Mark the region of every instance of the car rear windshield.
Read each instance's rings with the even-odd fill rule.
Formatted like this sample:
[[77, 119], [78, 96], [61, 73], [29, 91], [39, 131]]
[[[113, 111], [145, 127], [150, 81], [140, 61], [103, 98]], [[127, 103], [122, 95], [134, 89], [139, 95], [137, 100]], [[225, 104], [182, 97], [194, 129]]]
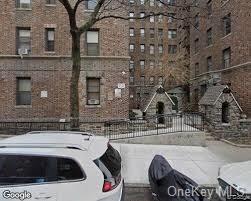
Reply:
[[100, 168], [106, 178], [112, 177], [116, 177], [120, 175], [121, 171], [121, 157], [118, 151], [115, 149], [110, 145], [108, 145], [108, 149], [106, 150], [105, 154], [98, 159], [94, 161], [96, 165]]
[[0, 155], [0, 186], [10, 185], [39, 183], [61, 181], [82, 179], [84, 178], [84, 174], [82, 170], [78, 164], [74, 160], [66, 158], [38, 156], [11, 155]]

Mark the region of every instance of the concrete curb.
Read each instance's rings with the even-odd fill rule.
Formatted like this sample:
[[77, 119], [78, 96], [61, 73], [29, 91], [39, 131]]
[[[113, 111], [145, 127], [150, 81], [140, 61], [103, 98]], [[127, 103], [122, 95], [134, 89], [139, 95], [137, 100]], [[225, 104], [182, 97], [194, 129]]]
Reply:
[[219, 140], [230, 145], [241, 148], [251, 148], [251, 145], [240, 144], [236, 144], [227, 140], [223, 139]]
[[[142, 184], [134, 183], [136, 184], [129, 183], [125, 183], [125, 187], [128, 188], [137, 189], [137, 188], [141, 189], [139, 188], [146, 189], [150, 189], [150, 185], [148, 184]], [[217, 188], [217, 187], [216, 183], [215, 185], [210, 185], [204, 184], [206, 185], [200, 185], [199, 188], [206, 189], [213, 189]]]

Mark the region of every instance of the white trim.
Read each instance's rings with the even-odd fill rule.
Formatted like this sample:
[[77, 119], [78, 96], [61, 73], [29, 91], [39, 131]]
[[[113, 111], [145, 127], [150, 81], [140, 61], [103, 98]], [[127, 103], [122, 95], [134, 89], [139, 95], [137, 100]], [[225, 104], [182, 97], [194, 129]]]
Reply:
[[144, 111], [145, 112], [146, 112], [152, 102], [155, 97], [157, 93], [156, 91], [154, 95], [147, 106]]
[[251, 65], [251, 61], [247, 61], [249, 62], [244, 63], [234, 66], [224, 69], [217, 70], [213, 71], [211, 71], [197, 75], [197, 77], [195, 78], [190, 79], [190, 81], [191, 81], [195, 80], [200, 79], [201, 76], [208, 75], [212, 73], [217, 73], [231, 70], [236, 68], [245, 67], [249, 65]]
[[174, 106], [175, 104], [167, 93], [166, 91], [165, 93], [166, 95], [169, 99]]
[[239, 104], [232, 93], [231, 92], [232, 97], [241, 111], [242, 113], [243, 111]]

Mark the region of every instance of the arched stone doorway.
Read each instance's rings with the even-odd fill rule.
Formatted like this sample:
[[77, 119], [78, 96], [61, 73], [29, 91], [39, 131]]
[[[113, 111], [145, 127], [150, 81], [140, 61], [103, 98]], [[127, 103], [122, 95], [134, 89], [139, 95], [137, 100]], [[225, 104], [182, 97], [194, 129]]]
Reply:
[[222, 123], [229, 123], [229, 118], [230, 120], [229, 115], [229, 103], [227, 102], [223, 102], [222, 105]]
[[162, 102], [157, 102], [156, 108], [156, 112], [159, 117], [158, 118], [158, 123], [163, 124], [165, 123], [165, 119], [163, 115], [165, 112], [165, 104]]

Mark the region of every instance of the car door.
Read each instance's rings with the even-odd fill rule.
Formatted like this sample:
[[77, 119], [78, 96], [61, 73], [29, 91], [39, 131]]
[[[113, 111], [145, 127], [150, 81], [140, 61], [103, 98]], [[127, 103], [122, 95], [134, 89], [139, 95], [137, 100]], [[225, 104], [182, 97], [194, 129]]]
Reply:
[[55, 163], [55, 159], [52, 157], [31, 155], [11, 154], [0, 154], [0, 201], [5, 200], [9, 200], [18, 201], [22, 200], [39, 201], [57, 201], [57, 193], [56, 174], [56, 170], [54, 170]]

